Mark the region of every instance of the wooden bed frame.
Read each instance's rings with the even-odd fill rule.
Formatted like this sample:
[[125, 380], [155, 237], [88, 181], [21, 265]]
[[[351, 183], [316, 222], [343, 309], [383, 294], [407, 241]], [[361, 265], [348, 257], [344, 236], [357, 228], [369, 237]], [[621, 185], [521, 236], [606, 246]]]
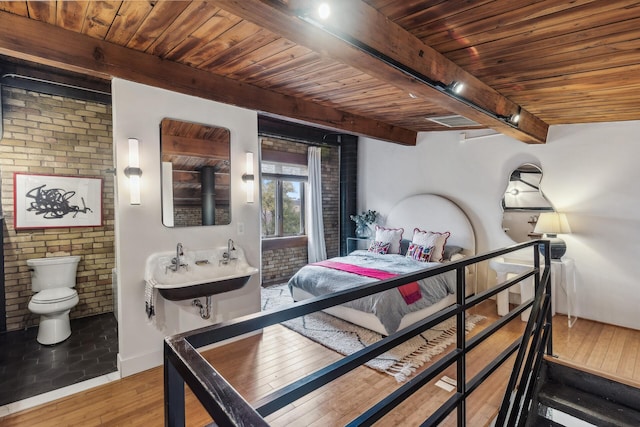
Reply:
[[[389, 213], [384, 226], [390, 228], [404, 228], [403, 239], [412, 239], [414, 227], [425, 231], [443, 232], [448, 231], [452, 234], [447, 241], [447, 245], [455, 245], [463, 248], [462, 256], [472, 256], [476, 254], [475, 237], [472, 225], [463, 210], [449, 199], [433, 194], [419, 194], [404, 199], [397, 203]], [[353, 308], [342, 306], [335, 306], [324, 310], [329, 314], [387, 336], [387, 332], [381, 322], [374, 314], [362, 312]], [[404, 328], [454, 303], [456, 298], [454, 294], [429, 307], [408, 314], [403, 317], [398, 329]], [[466, 279], [466, 296], [476, 292], [476, 273], [475, 268], [467, 270]], [[292, 294], [294, 300], [298, 301], [315, 297], [307, 292], [294, 287]]]

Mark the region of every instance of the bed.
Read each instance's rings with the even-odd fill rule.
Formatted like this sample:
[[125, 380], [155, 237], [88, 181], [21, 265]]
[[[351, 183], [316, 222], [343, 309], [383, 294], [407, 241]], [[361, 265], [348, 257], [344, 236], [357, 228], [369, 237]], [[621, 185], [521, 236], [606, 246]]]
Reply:
[[[406, 327], [450, 305], [455, 302], [455, 270], [447, 273], [419, 281], [420, 299], [407, 300], [407, 293], [415, 292], [415, 286], [401, 293], [398, 289], [392, 289], [376, 295], [324, 310], [329, 314], [385, 335]], [[394, 254], [393, 246], [388, 254], [379, 254], [363, 250], [355, 251], [344, 257], [333, 258], [325, 264], [309, 264], [298, 271], [288, 282], [294, 300], [298, 301], [367, 283], [371, 283], [384, 278], [384, 271], [393, 276], [441, 264], [430, 262], [420, 262], [400, 254]], [[467, 216], [455, 203], [444, 197], [432, 194], [421, 194], [406, 198], [397, 203], [389, 213], [383, 226], [384, 230], [403, 229], [403, 250], [413, 238], [414, 229], [436, 232], [450, 232], [445, 246], [457, 253], [454, 258], [475, 255], [475, 238], [472, 226]], [[466, 295], [475, 292], [475, 272], [467, 269], [466, 280]]]

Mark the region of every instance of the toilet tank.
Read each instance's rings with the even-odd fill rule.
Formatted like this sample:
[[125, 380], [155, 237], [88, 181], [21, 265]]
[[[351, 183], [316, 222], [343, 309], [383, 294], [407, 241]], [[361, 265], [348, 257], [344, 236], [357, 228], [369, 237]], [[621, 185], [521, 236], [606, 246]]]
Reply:
[[77, 266], [81, 258], [80, 256], [65, 256], [61, 257], [38, 258], [26, 260], [31, 274], [32, 291], [37, 292], [45, 289], [65, 287], [75, 287]]

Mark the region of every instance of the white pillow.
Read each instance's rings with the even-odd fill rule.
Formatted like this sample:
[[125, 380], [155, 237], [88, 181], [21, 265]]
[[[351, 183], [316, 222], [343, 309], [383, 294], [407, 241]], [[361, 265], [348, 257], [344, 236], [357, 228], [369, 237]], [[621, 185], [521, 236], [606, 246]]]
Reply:
[[465, 255], [464, 255], [460, 253], [455, 253], [457, 254], [452, 255], [450, 259], [451, 263], [452, 262], [465, 258]]
[[432, 262], [442, 262], [444, 255], [444, 247], [449, 236], [450, 236], [450, 232], [438, 232], [424, 231], [415, 227], [412, 242], [425, 247], [429, 247], [433, 246], [434, 250], [431, 259]]
[[375, 241], [387, 243], [390, 243], [389, 254], [400, 254], [400, 243], [404, 229], [402, 228], [394, 229], [386, 228], [376, 225], [376, 230]]

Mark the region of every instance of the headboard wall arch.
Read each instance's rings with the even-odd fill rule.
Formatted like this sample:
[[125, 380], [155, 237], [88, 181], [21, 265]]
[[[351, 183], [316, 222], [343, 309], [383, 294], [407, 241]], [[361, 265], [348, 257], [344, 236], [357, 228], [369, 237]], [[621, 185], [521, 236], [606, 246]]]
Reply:
[[419, 228], [426, 231], [441, 232], [449, 231], [451, 234], [447, 241], [447, 245], [455, 245], [464, 248], [463, 253], [468, 256], [476, 255], [476, 246], [474, 230], [466, 213], [454, 202], [443, 196], [432, 194], [417, 194], [401, 200], [392, 208], [386, 218], [385, 227], [404, 228], [403, 238], [411, 240], [414, 228]]

